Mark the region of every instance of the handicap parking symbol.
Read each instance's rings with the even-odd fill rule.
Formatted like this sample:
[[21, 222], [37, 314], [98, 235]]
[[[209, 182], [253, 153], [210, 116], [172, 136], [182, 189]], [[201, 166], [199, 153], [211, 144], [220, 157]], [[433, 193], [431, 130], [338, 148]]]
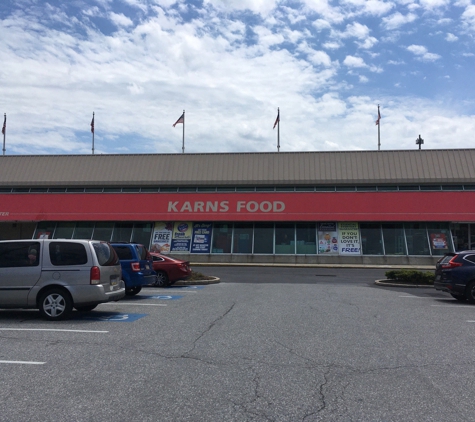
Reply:
[[148, 297], [152, 299], [167, 300], [176, 300], [181, 298], [184, 296], [176, 295], [155, 295], [154, 296], [150, 296]]

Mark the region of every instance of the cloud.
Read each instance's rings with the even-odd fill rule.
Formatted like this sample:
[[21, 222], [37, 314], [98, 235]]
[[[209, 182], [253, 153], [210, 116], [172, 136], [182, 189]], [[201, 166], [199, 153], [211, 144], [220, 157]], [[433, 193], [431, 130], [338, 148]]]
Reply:
[[111, 12], [109, 16], [111, 20], [116, 26], [121, 27], [125, 27], [132, 26], [133, 24], [132, 20], [124, 15]]
[[363, 68], [368, 67], [367, 65], [362, 58], [353, 56], [346, 56], [343, 62], [344, 65], [351, 68]]
[[419, 45], [411, 45], [407, 47], [407, 50], [411, 52], [415, 55], [422, 60], [427, 61], [435, 61], [441, 58], [441, 56], [437, 54], [431, 53], [428, 52], [426, 47]]
[[472, 30], [475, 30], [475, 5], [468, 5], [464, 11], [461, 16], [461, 19], [464, 25]]
[[453, 34], [451, 33], [447, 33], [446, 38], [445, 36], [446, 41], [450, 42], [454, 42], [458, 40], [459, 38]]
[[410, 13], [406, 15], [401, 14], [400, 12], [397, 12], [392, 15], [382, 19], [384, 27], [388, 30], [391, 30], [399, 28], [404, 25], [413, 22], [417, 19], [417, 15]]

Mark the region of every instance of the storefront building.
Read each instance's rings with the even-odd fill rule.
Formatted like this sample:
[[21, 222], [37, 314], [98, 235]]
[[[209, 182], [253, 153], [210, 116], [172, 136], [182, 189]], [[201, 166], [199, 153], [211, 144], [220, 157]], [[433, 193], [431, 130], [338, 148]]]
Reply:
[[78, 238], [141, 242], [151, 248], [196, 262], [328, 264], [432, 265], [445, 252], [470, 248], [475, 245], [475, 149], [458, 150], [370, 151], [338, 152], [177, 154], [34, 156], [4, 156], [0, 158], [0, 239], [49, 237], [54, 238]]

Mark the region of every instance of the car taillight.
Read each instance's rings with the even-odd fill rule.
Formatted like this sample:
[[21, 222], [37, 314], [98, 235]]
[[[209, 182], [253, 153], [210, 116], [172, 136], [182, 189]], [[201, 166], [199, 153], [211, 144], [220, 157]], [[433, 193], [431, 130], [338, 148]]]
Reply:
[[449, 269], [458, 267], [462, 266], [462, 263], [456, 262], [453, 261], [458, 257], [456, 256], [454, 256], [449, 262], [442, 264], [441, 263], [441, 268], [445, 269]]
[[92, 266], [90, 272], [90, 284], [91, 284], [95, 285], [100, 284], [100, 268], [96, 266]]
[[137, 272], [141, 271], [140, 270], [140, 263], [138, 262], [132, 262], [131, 265], [132, 271]]

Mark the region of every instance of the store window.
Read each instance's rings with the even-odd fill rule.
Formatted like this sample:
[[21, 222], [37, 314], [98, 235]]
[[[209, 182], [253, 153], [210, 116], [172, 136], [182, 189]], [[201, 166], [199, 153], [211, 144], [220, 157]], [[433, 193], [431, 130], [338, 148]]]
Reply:
[[37, 225], [34, 235], [34, 238], [52, 238], [56, 225], [56, 223], [52, 222], [39, 222]]
[[453, 252], [454, 250], [451, 233], [449, 227], [447, 223], [428, 223], [427, 226], [431, 251], [433, 256], [441, 256], [448, 252]]
[[150, 247], [150, 243], [152, 232], [152, 223], [135, 223], [133, 229], [132, 238], [131, 236], [131, 241], [137, 243], [144, 245], [147, 249]]
[[93, 234], [93, 239], [96, 240], [109, 241], [111, 240], [114, 224], [113, 222], [96, 222]]
[[115, 223], [115, 224], [112, 236], [112, 241], [115, 242], [130, 242], [132, 234], [133, 224], [134, 223], [127, 222], [123, 223]]
[[405, 238], [404, 233], [404, 228], [402, 223], [383, 223], [382, 226], [384, 246], [385, 255], [407, 255], [407, 251]]
[[382, 255], [384, 254], [382, 238], [381, 225], [378, 223], [361, 223], [360, 227], [362, 250], [363, 255]]
[[253, 228], [252, 224], [248, 223], [236, 223], [234, 226], [233, 249], [233, 253], [240, 254], [248, 254], [252, 253], [252, 242]]
[[275, 230], [275, 254], [295, 254], [295, 228], [294, 224], [285, 224], [281, 223], [276, 225]]
[[53, 235], [53, 238], [58, 239], [70, 239], [72, 238], [75, 227], [75, 222], [58, 222], [56, 226], [56, 228]]
[[274, 232], [274, 223], [256, 223], [254, 227], [254, 254], [273, 254]]
[[302, 224], [296, 224], [296, 234], [297, 238], [296, 243], [296, 254], [316, 254], [316, 225], [311, 223], [304, 223]]
[[408, 255], [430, 255], [429, 241], [428, 239], [426, 225], [425, 223], [405, 223], [404, 225], [406, 237], [408, 251]]
[[232, 237], [232, 224], [215, 223], [213, 227], [212, 249], [212, 253], [231, 253]]
[[76, 225], [75, 229], [73, 233], [73, 238], [76, 239], [92, 239], [93, 232], [94, 228], [94, 222], [77, 222]]

